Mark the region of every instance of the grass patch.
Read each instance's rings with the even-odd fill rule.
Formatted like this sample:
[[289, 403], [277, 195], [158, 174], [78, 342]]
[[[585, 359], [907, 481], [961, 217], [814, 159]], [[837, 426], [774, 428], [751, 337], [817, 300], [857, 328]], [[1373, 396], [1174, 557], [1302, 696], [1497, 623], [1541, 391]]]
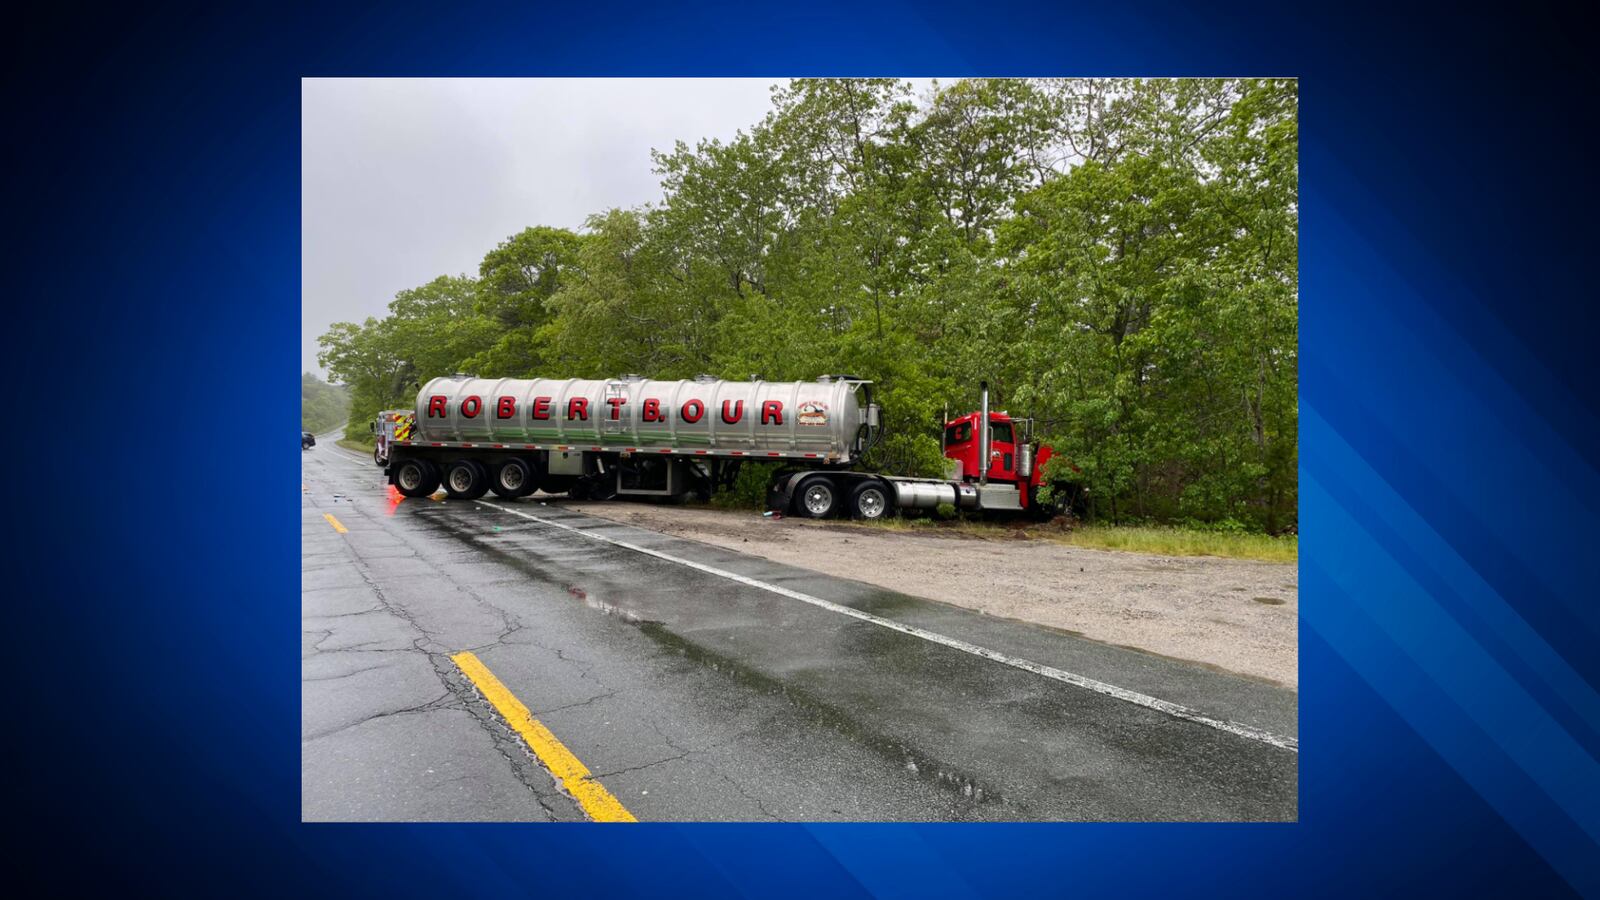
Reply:
[[375, 448], [375, 442], [363, 442], [355, 439], [347, 438], [339, 438], [335, 442], [338, 446], [358, 452], [365, 456], [370, 456]]
[[1133, 552], [1172, 556], [1210, 556], [1284, 563], [1298, 562], [1298, 542], [1296, 536], [1274, 537], [1262, 534], [1212, 532], [1177, 527], [1080, 525], [1070, 530], [1061, 530], [1058, 526], [1020, 521], [939, 520], [931, 517], [891, 517], [874, 523], [838, 521], [828, 523], [896, 532], [996, 540], [1047, 540], [1085, 548]]
[[1262, 534], [1212, 532], [1172, 527], [1092, 526], [1080, 527], [1052, 538], [1077, 546], [1099, 549], [1121, 550], [1172, 556], [1214, 556], [1288, 563], [1298, 562], [1298, 540], [1296, 536], [1274, 537]]

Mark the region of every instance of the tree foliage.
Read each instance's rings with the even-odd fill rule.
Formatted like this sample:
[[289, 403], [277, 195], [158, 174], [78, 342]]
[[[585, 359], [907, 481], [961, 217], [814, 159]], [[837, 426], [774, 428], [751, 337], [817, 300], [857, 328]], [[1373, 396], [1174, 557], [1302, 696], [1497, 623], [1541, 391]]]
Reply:
[[338, 426], [346, 421], [350, 404], [349, 394], [343, 388], [324, 382], [312, 373], [302, 373], [302, 430], [320, 434]]
[[530, 227], [487, 253], [475, 277], [445, 277], [397, 296], [386, 318], [335, 325], [322, 339], [322, 363], [351, 387], [357, 417], [410, 399], [425, 378], [462, 369], [486, 376], [604, 377], [632, 371], [669, 379], [705, 372], [729, 378], [805, 379], [848, 372], [877, 382], [888, 432], [871, 463], [887, 470], [930, 475], [939, 469], [937, 422], [944, 408], [969, 410], [979, 381], [990, 381], [999, 407], [1036, 418], [1041, 435], [1071, 461], [1061, 468], [1089, 488], [1093, 515], [1115, 520], [1240, 522], [1275, 531], [1295, 522], [1297, 450], [1297, 86], [1279, 80], [962, 80], [914, 97], [909, 84], [891, 79], [797, 80], [774, 90], [770, 114], [729, 140], [679, 144], [652, 157], [664, 197], [645, 209], [599, 211], [580, 232]]

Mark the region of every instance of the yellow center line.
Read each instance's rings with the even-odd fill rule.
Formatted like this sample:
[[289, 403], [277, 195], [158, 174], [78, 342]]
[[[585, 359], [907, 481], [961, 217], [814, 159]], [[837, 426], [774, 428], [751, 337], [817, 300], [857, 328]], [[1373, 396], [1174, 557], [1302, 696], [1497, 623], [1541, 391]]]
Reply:
[[592, 820], [599, 822], [633, 822], [638, 821], [614, 795], [593, 778], [590, 772], [544, 725], [534, 718], [526, 706], [471, 652], [465, 651], [452, 656], [452, 660], [497, 711], [520, 736]]
[[347, 529], [332, 513], [324, 513], [324, 517], [338, 533], [347, 533]]

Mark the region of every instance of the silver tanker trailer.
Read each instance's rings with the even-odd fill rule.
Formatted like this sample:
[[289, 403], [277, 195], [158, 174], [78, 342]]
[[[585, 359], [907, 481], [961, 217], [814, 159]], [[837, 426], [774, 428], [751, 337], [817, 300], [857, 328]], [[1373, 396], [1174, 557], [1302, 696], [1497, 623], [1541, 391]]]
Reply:
[[[822, 519], [841, 512], [873, 520], [900, 508], [1027, 509], [1037, 487], [1036, 454], [1005, 413], [989, 414], [985, 385], [983, 412], [971, 414], [973, 436], [965, 478], [960, 471], [960, 456], [947, 444], [947, 455], [958, 462], [954, 478], [946, 480], [888, 476], [851, 469], [881, 436], [880, 413], [869, 381], [849, 376], [824, 376], [812, 382], [727, 381], [704, 375], [690, 380], [660, 381], [629, 375], [614, 379], [486, 379], [457, 375], [432, 379], [420, 389], [407, 437], [389, 442], [386, 473], [403, 496], [427, 496], [442, 486], [451, 498], [476, 499], [491, 490], [508, 500], [538, 490], [587, 498], [707, 496], [731, 483], [745, 461], [783, 462], [768, 497], [775, 507]], [[991, 442], [991, 427], [1009, 437], [1007, 443]], [[990, 470], [976, 472], [976, 459], [992, 459]]]

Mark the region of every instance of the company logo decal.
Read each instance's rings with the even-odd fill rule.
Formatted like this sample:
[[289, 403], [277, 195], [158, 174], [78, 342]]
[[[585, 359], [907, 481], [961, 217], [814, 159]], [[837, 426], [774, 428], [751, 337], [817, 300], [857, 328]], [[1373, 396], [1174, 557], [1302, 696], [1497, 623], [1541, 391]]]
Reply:
[[810, 426], [822, 426], [828, 423], [828, 407], [826, 403], [821, 401], [807, 401], [799, 405], [797, 420], [799, 424]]

